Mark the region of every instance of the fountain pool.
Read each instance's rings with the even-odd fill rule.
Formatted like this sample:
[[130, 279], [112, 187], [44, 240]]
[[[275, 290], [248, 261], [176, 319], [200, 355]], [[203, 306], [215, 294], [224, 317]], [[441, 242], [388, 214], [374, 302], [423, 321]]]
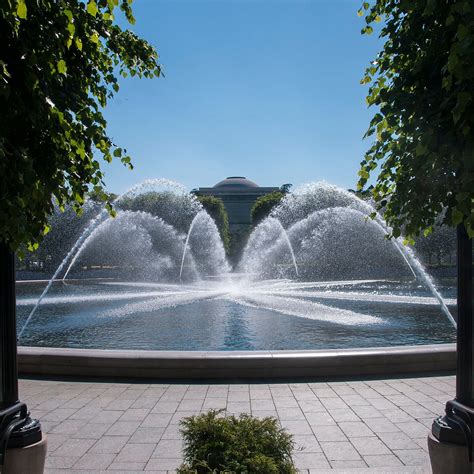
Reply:
[[239, 264], [231, 272], [216, 225], [194, 197], [169, 182], [161, 181], [134, 188], [117, 200], [118, 215], [114, 220], [101, 211], [77, 225], [77, 234], [71, 249], [63, 254], [52, 280], [24, 280], [17, 284], [17, 313], [21, 346], [137, 350], [233, 351], [338, 349], [450, 343], [455, 341], [455, 330], [450, 319], [455, 310], [455, 290], [450, 287], [437, 288], [411, 250], [385, 238], [386, 229], [382, 220], [372, 221], [365, 218], [372, 210], [369, 204], [342, 189], [323, 183], [307, 184], [285, 198], [272, 214], [252, 231]]

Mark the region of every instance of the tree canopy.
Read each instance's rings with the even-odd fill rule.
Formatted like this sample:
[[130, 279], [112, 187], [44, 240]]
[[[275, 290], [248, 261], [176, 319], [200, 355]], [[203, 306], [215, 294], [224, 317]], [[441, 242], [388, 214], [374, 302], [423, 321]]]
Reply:
[[107, 125], [102, 112], [108, 101], [119, 89], [118, 76], [158, 77], [161, 73], [157, 52], [152, 46], [129, 30], [123, 29], [116, 22], [115, 14], [121, 12], [132, 25], [135, 21], [131, 9], [130, 0], [70, 0], [3, 0], [0, 7], [0, 137], [0, 188], [2, 192], [0, 203], [0, 239], [15, 250], [23, 243], [29, 243], [33, 249], [48, 230], [48, 216], [53, 212], [55, 200], [61, 208], [70, 203], [79, 213], [89, 190], [106, 201], [110, 210], [112, 205], [103, 191], [104, 177], [97, 156], [110, 162], [115, 157], [131, 168], [131, 160], [124, 149], [113, 142], [107, 133]]
[[367, 185], [372, 174], [378, 174], [372, 193], [377, 209], [381, 211], [396, 237], [403, 231], [410, 240], [421, 233], [430, 234], [438, 216], [445, 210], [444, 224], [455, 226], [464, 223], [470, 237], [474, 236], [474, 63], [474, 5], [471, 0], [377, 0], [371, 3], [365, 1], [358, 15], [365, 16], [366, 25], [361, 33], [372, 34], [376, 23], [382, 22], [380, 37], [385, 40], [383, 48], [367, 69], [362, 84], [370, 84], [366, 102], [377, 110], [365, 135], [374, 139], [361, 164], [358, 187], [360, 191]]

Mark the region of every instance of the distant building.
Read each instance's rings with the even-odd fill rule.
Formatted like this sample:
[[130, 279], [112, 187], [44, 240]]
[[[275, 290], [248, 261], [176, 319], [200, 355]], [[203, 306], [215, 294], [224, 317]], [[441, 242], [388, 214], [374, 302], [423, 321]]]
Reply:
[[250, 215], [252, 207], [256, 200], [260, 197], [279, 190], [279, 187], [261, 187], [244, 177], [237, 176], [233, 176], [225, 179], [212, 187], [200, 187], [196, 192], [197, 195], [210, 195], [220, 198], [223, 202], [228, 214], [230, 231], [234, 232], [247, 231], [251, 223], [251, 219]]

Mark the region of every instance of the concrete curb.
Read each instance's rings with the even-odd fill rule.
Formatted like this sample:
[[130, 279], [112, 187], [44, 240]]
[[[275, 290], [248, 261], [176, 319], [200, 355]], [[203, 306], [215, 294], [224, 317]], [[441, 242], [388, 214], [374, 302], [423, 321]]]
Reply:
[[211, 352], [177, 351], [106, 350], [39, 347], [18, 347], [18, 370], [21, 375], [60, 375], [139, 378], [189, 379], [210, 379], [315, 377], [404, 374], [415, 373], [436, 373], [456, 370], [456, 347], [454, 343], [434, 345], [404, 346], [352, 349], [301, 351], [217, 351]]

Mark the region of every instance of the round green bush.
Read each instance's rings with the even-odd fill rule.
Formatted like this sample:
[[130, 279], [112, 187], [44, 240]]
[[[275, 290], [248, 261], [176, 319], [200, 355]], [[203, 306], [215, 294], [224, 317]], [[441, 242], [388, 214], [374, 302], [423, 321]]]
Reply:
[[294, 446], [292, 435], [279, 426], [277, 419], [270, 417], [259, 419], [243, 413], [240, 417], [230, 416], [222, 416], [223, 410], [211, 410], [206, 413], [185, 418], [180, 422], [182, 435], [184, 440], [184, 464], [178, 469], [178, 474], [206, 473], [292, 474], [297, 472], [291, 457]]

